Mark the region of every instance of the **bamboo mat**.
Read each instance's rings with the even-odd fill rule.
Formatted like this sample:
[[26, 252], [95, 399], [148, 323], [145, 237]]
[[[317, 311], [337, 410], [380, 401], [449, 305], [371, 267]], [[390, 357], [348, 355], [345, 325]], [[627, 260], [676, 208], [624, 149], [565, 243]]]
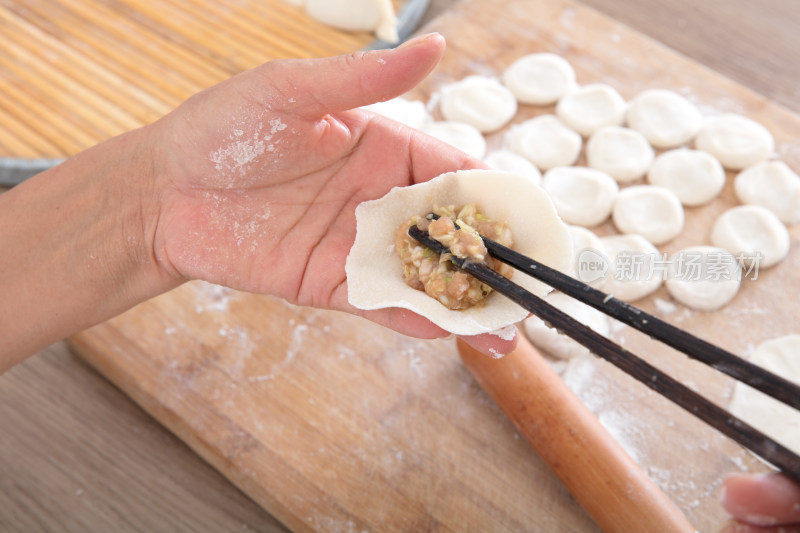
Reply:
[[302, 11], [280, 0], [239, 0], [228, 2], [209, 0], [0, 0], [0, 157], [66, 157], [110, 137], [151, 122], [170, 111], [189, 96], [236, 73], [275, 58], [298, 58], [334, 55], [362, 49], [374, 39], [369, 33], [345, 33], [325, 26], [307, 17]]

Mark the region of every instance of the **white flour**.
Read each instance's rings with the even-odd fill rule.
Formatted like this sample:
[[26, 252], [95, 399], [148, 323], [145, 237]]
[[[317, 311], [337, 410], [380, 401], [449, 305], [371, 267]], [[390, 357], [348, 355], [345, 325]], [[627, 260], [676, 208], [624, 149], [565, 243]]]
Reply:
[[[215, 165], [215, 169], [228, 178], [232, 178], [245, 175], [251, 163], [255, 162], [264, 152], [276, 152], [279, 141], [274, 137], [288, 126], [278, 118], [269, 119], [269, 132], [264, 134], [264, 124], [259, 121], [252, 133], [248, 135], [244, 130], [244, 126], [233, 128], [227, 138], [228, 142], [210, 153], [209, 158]], [[235, 180], [229, 179], [226, 186], [232, 189], [236, 184]]]

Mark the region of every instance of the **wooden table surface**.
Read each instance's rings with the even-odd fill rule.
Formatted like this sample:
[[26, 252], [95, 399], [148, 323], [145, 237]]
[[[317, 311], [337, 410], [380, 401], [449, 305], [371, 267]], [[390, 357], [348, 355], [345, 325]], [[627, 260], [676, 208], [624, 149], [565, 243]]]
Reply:
[[[0, 380], [0, 520], [1, 531], [105, 530], [128, 531], [284, 531], [283, 527], [103, 378], [68, 351], [64, 343], [57, 343], [5, 374]], [[796, 111], [800, 111], [800, 70], [791, 62], [795, 51], [800, 48], [800, 4], [788, 0], [764, 0], [756, 4], [745, 0], [674, 0], [668, 3], [655, 0], [582, 0], [582, 1]], [[432, 0], [428, 19], [448, 8], [456, 0]]]

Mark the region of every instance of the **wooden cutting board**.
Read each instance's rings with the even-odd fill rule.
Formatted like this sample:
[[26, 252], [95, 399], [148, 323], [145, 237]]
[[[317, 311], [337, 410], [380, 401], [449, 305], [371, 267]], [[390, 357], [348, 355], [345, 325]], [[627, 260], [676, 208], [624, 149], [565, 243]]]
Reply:
[[[595, 531], [595, 526], [462, 367], [452, 341], [422, 341], [406, 338], [348, 315], [291, 306], [270, 297], [243, 294], [196, 281], [146, 303], [117, 318], [73, 337], [72, 342], [84, 357], [230, 479], [292, 529], [300, 531]], [[600, 81], [614, 85], [627, 99], [650, 87], [672, 88], [690, 97], [705, 111], [738, 111], [759, 120], [775, 134], [780, 157], [800, 171], [799, 117], [609, 19], [566, 0], [512, 0], [501, 2], [467, 0], [426, 29], [443, 32], [450, 46], [442, 64], [412, 96], [425, 100], [444, 84], [474, 73], [496, 75], [521, 54], [547, 50], [565, 56], [575, 67], [581, 83]], [[571, 369], [569, 383], [620, 441], [684, 511], [701, 532], [715, 528], [725, 516], [715, 497], [724, 472], [764, 469], [746, 452], [603, 363], [587, 360]], [[790, 258], [746, 284], [731, 306], [717, 313], [692, 312], [670, 302], [663, 289], [640, 305], [735, 352], [746, 353], [765, 338], [793, 332], [799, 271], [798, 228], [793, 229]], [[614, 338], [723, 404], [729, 401], [732, 384], [665, 348], [655, 348], [625, 327]], [[709, 206], [689, 210], [684, 234], [663, 248], [667, 253], [687, 245], [707, 242], [710, 221], [734, 201], [729, 185], [722, 197]], [[522, 108], [515, 122], [553, 109]], [[499, 146], [501, 133], [489, 138], [490, 145]]]

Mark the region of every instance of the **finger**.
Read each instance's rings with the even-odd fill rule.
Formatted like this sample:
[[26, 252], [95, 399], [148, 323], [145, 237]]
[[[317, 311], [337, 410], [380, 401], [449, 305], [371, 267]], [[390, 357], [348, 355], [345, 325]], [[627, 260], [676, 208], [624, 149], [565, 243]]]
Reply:
[[443, 173], [469, 169], [485, 169], [489, 167], [480, 160], [471, 157], [450, 145], [416, 130], [411, 135], [408, 145], [409, 155], [409, 170], [414, 184], [427, 181]]
[[[331, 300], [331, 308], [345, 311], [368, 319], [376, 323], [403, 334], [417, 338], [430, 339], [448, 337], [450, 333], [419, 314], [403, 308], [389, 308], [373, 310], [363, 310], [353, 307], [347, 300], [347, 293], [346, 284], [342, 284], [333, 294]], [[498, 359], [511, 352], [516, 348], [518, 341], [518, 331], [515, 325], [494, 332], [471, 336], [460, 336], [466, 343], [487, 356]]]
[[417, 338], [428, 339], [447, 337], [451, 334], [426, 318], [412, 311], [401, 308], [388, 308], [373, 310], [363, 310], [355, 307], [349, 303], [347, 295], [347, 283], [338, 286], [331, 296], [329, 306], [332, 309], [344, 311], [364, 318], [405, 335]]
[[370, 310], [368, 311], [358, 310], [357, 314], [378, 324], [389, 328], [399, 333], [412, 337], [423, 339], [434, 339], [447, 337], [451, 335], [449, 332], [438, 326], [426, 318], [412, 311], [401, 308], [384, 308], [386, 309]]
[[285, 96], [284, 101], [275, 103], [283, 109], [307, 118], [318, 118], [330, 113], [334, 113], [393, 98], [405, 93], [424, 79], [433, 69], [442, 57], [445, 45], [444, 38], [438, 34], [429, 34], [412, 40], [395, 49], [364, 52], [314, 60], [292, 60], [272, 61], [256, 69], [278, 93]]
[[516, 347], [519, 339], [518, 335], [518, 331], [515, 325], [497, 332], [489, 333], [472, 336], [460, 336], [461, 339], [475, 349], [488, 356], [493, 358], [498, 359], [512, 352]]
[[724, 481], [723, 490], [721, 498], [723, 507], [736, 519], [747, 524], [766, 527], [787, 524], [800, 523], [800, 486], [781, 474], [756, 475], [731, 475]]
[[[364, 130], [359, 144], [363, 147], [370, 146], [379, 147], [381, 154], [404, 154], [406, 166], [401, 169], [399, 166], [384, 169], [406, 172], [411, 184], [427, 181], [443, 173], [469, 169], [483, 169], [490, 168], [482, 161], [472, 157], [450, 145], [423, 132], [392, 120], [386, 117], [362, 110], [338, 113], [337, 117], [351, 131]], [[369, 127], [364, 128], [365, 116], [368, 112]], [[374, 159], [377, 154], [370, 154]]]

